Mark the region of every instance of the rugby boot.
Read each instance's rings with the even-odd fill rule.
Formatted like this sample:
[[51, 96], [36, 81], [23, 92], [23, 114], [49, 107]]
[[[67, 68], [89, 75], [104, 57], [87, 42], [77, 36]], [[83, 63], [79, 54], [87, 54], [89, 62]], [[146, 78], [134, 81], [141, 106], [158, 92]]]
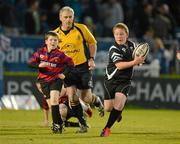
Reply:
[[102, 137], [108, 137], [110, 134], [110, 129], [108, 128], [104, 128], [106, 129], [103, 129], [100, 135]]

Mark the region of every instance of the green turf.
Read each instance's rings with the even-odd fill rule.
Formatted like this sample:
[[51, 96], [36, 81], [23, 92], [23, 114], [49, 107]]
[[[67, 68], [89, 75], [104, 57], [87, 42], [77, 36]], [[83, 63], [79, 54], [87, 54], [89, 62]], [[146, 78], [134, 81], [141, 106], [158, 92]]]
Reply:
[[76, 134], [75, 132], [77, 128], [68, 128], [61, 134], [52, 134], [50, 128], [42, 127], [42, 118], [43, 114], [41, 110], [35, 111], [24, 111], [4, 110], [0, 110], [0, 143], [3, 144], [180, 144], [180, 112], [173, 110], [153, 110], [131, 109], [125, 109], [123, 113], [123, 119], [121, 123], [115, 123], [114, 127], [111, 129], [111, 133], [110, 137], [105, 138], [99, 137], [100, 132], [104, 125], [108, 116], [108, 112], [103, 119], [99, 117], [95, 110], [92, 118], [88, 119], [89, 124], [90, 123], [91, 127], [88, 131], [88, 133], [82, 134]]

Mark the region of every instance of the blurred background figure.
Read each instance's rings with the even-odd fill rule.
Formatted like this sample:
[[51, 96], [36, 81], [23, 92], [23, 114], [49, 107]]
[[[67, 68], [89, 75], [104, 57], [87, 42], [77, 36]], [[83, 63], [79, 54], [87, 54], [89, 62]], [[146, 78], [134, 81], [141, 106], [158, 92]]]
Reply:
[[55, 29], [58, 25], [59, 27], [59, 19], [58, 21], [59, 13], [59, 9], [60, 9], [62, 5], [60, 3], [56, 2], [53, 4], [52, 3], [52, 7], [51, 7], [49, 12], [48, 13], [48, 26], [52, 26], [50, 27]]
[[99, 15], [103, 18], [101, 18], [104, 24], [103, 37], [113, 37], [112, 32], [112, 28], [116, 23], [120, 22], [124, 22], [124, 11], [122, 7], [121, 3], [116, 0], [106, 0], [108, 1], [103, 4], [102, 5], [101, 10], [101, 14]]
[[[146, 32], [145, 30], [145, 32], [141, 39], [140, 38], [140, 42], [144, 42], [148, 43], [150, 50], [150, 52], [152, 52], [154, 37], [154, 31], [150, 26], [149, 30], [148, 28]], [[146, 64], [150, 64], [152, 60], [152, 56], [148, 54], [145, 61]]]
[[28, 34], [39, 34], [40, 32], [41, 27], [40, 22], [40, 16], [39, 5], [39, 1], [37, 0], [29, 0], [28, 2], [27, 0], [28, 7], [27, 11], [25, 13], [25, 26], [24, 24], [25, 28], [25, 33]]
[[91, 32], [92, 34], [96, 36], [96, 26], [93, 21], [93, 20], [90, 16], [86, 16], [84, 19], [83, 23], [86, 25]]
[[167, 4], [164, 3], [160, 4], [157, 8], [157, 12], [155, 16], [154, 22], [153, 23], [153, 27], [155, 32], [155, 36], [160, 37], [162, 39], [172, 39], [174, 30], [175, 28], [175, 20], [171, 14], [170, 14], [169, 10], [169, 6]]
[[15, 14], [17, 18], [18, 24], [18, 28], [20, 33], [24, 33], [24, 25], [25, 13], [27, 9], [27, 4], [26, 0], [16, 0], [15, 3], [15, 9], [16, 13]]
[[8, 35], [19, 35], [18, 25], [18, 21], [17, 20], [15, 7], [14, 3], [10, 2], [0, 1], [0, 22], [3, 28], [4, 33], [6, 33]]
[[153, 15], [153, 8], [152, 4], [148, 3], [146, 3], [141, 6], [143, 7], [141, 7], [137, 10], [138, 11], [134, 13], [134, 23], [133, 28], [136, 36], [140, 38], [142, 38], [142, 37], [152, 26], [152, 24], [154, 20]]
[[144, 33], [144, 35], [142, 37], [142, 41], [144, 41], [148, 43], [150, 48], [152, 48], [153, 44], [154, 36], [154, 31], [150, 26]]
[[180, 60], [180, 50], [176, 52], [178, 53], [176, 55], [178, 60]]
[[153, 42], [153, 46], [151, 51], [149, 55], [151, 56], [148, 56], [152, 58], [150, 58], [152, 63], [153, 60], [158, 60], [160, 65], [160, 74], [167, 74], [169, 72], [170, 62], [170, 55], [171, 55], [169, 51], [165, 49], [164, 43], [163, 42], [161, 38], [155, 38]]
[[43, 34], [45, 34], [48, 30], [49, 32], [50, 28], [48, 24], [48, 20], [47, 22], [48, 18], [48, 16], [46, 11], [41, 11], [40, 20], [40, 32], [38, 33]]

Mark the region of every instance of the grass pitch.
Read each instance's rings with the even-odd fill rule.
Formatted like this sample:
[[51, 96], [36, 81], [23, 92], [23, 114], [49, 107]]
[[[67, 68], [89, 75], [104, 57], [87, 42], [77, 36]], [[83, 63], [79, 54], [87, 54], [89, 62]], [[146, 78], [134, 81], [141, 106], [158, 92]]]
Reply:
[[111, 132], [110, 136], [105, 138], [99, 137], [99, 135], [107, 120], [109, 114], [107, 112], [104, 118], [100, 118], [97, 113], [94, 109], [93, 117], [88, 119], [88, 123], [92, 126], [88, 129], [88, 133], [80, 134], [76, 134], [75, 132], [78, 128], [68, 128], [61, 134], [52, 134], [50, 127], [42, 127], [42, 120], [43, 114], [42, 110], [31, 111], [27, 111], [19, 110], [20, 111], [12, 110], [0, 110], [0, 143], [3, 144], [180, 144], [180, 112], [173, 110], [154, 110], [132, 109], [125, 109], [123, 113], [123, 118], [122, 122], [116, 124], [111, 128]]

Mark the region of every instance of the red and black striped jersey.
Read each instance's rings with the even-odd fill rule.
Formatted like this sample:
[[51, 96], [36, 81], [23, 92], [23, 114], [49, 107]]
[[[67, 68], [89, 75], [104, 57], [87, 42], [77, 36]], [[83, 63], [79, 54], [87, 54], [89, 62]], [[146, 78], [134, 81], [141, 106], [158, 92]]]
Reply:
[[[63, 73], [66, 75], [67, 71], [70, 68], [74, 66], [74, 64], [71, 58], [66, 55], [62, 51], [58, 50], [58, 48], [55, 49], [50, 52], [47, 51], [49, 50], [45, 47], [41, 48], [38, 51], [34, 52], [33, 56], [31, 57], [29, 61], [29, 65], [34, 68], [38, 68], [39, 69], [38, 80], [42, 81], [49, 82], [53, 80], [58, 78], [58, 74]], [[38, 67], [41, 62], [46, 62], [47, 66], [42, 68]]]

